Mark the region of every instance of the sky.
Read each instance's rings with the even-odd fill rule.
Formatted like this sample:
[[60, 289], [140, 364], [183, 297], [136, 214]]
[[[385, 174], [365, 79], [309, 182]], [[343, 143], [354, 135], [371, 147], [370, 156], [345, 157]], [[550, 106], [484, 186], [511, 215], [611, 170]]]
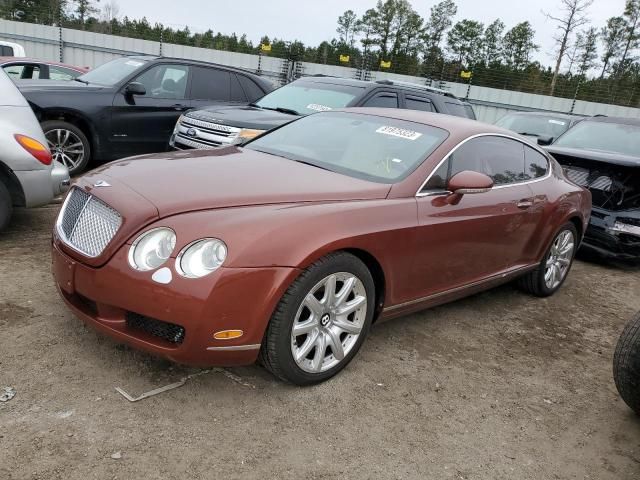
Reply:
[[[119, 4], [120, 15], [138, 18], [145, 16], [151, 23], [160, 22], [173, 28], [188, 25], [192, 32], [210, 29], [227, 34], [235, 33], [239, 36], [244, 33], [256, 44], [263, 35], [290, 40], [299, 40], [308, 45], [316, 46], [323, 41], [337, 36], [335, 31], [337, 18], [346, 10], [350, 9], [360, 16], [368, 9], [375, 6], [377, 0], [248, 0], [233, 2], [225, 0], [114, 0]], [[509, 28], [522, 21], [529, 20], [536, 32], [536, 42], [541, 48], [534, 58], [547, 66], [553, 62], [555, 24], [546, 18], [542, 11], [557, 15], [561, 0], [455, 0], [458, 7], [458, 13], [454, 21], [466, 18], [480, 21], [487, 25], [499, 17]], [[625, 0], [594, 0], [589, 12], [593, 25], [601, 28], [609, 17], [620, 15], [624, 9]], [[428, 18], [430, 9], [438, 0], [408, 0], [423, 18]]]

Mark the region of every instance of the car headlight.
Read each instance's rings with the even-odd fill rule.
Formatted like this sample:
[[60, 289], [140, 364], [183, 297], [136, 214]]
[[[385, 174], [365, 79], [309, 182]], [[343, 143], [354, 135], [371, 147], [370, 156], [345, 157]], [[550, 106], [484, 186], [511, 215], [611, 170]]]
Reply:
[[249, 129], [242, 129], [234, 140], [233, 142], [234, 144], [243, 143], [256, 137], [260, 135], [267, 130]]
[[166, 227], [162, 227], [147, 231], [139, 236], [133, 243], [129, 251], [128, 259], [131, 267], [137, 270], [144, 271], [149, 271], [157, 268], [164, 264], [174, 250], [176, 243], [176, 233], [171, 229]]
[[199, 278], [211, 273], [220, 267], [227, 257], [227, 246], [223, 241], [215, 238], [206, 238], [195, 241], [183, 248], [176, 258], [176, 271], [181, 275], [188, 278]]

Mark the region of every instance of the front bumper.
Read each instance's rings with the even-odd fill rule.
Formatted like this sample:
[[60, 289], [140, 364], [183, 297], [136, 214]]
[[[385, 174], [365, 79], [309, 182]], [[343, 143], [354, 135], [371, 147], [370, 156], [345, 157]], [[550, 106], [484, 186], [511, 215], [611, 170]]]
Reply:
[[[222, 268], [210, 275], [199, 279], [186, 279], [176, 274], [172, 258], [164, 265], [172, 271], [172, 281], [166, 285], [154, 282], [151, 278], [153, 272], [136, 272], [128, 266], [126, 255], [127, 245], [118, 251], [107, 264], [99, 268], [92, 268], [76, 261], [63, 252], [64, 247], [55, 238], [52, 250], [52, 270], [58, 290], [68, 306], [80, 319], [100, 332], [138, 349], [167, 358], [178, 363], [196, 366], [229, 366], [255, 363], [267, 324], [282, 294], [298, 274], [297, 269], [276, 267], [256, 268]], [[143, 317], [182, 328], [171, 332], [182, 331], [172, 339], [151, 329], [140, 329], [140, 322], [131, 322], [132, 318], [137, 319]], [[243, 336], [233, 340], [217, 340], [213, 338], [214, 332], [223, 330], [243, 330]]]
[[604, 257], [624, 261], [640, 261], [640, 234], [635, 233], [640, 231], [640, 211], [636, 210], [618, 211], [611, 211], [593, 207], [590, 223], [587, 229], [583, 243], [583, 248]]
[[25, 202], [25, 206], [29, 208], [45, 205], [51, 202], [53, 198], [64, 193], [68, 190], [70, 183], [70, 177], [67, 167], [59, 163], [54, 161], [52, 167], [38, 170], [18, 171], [14, 172], [20, 183], [24, 194]]

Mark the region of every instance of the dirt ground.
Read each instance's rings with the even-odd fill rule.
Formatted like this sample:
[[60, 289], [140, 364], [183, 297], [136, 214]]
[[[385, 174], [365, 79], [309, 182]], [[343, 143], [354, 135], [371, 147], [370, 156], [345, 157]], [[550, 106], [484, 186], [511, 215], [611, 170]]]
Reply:
[[118, 386], [136, 395], [196, 372], [121, 346], [87, 329], [67, 311], [54, 289], [50, 274], [49, 234], [58, 207], [17, 212], [9, 230], [0, 236], [0, 388], [11, 385], [18, 392], [10, 402], [0, 403], [0, 479], [288, 479], [640, 479], [640, 421], [618, 397], [611, 375], [612, 352], [623, 325], [640, 307], [640, 272], [578, 261], [562, 291], [550, 299], [531, 298], [508, 285], [462, 301], [375, 326], [356, 359], [337, 378], [316, 387], [298, 388], [278, 382], [259, 366], [230, 369], [245, 385], [217, 371], [198, 376], [182, 387], [138, 403], [129, 403], [113, 389]]

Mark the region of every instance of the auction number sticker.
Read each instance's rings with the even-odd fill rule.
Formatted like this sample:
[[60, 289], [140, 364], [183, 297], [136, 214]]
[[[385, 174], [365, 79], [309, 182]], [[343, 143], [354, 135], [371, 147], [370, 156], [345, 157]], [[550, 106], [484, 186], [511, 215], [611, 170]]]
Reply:
[[136, 67], [142, 66], [145, 63], [133, 60], [130, 60], [125, 62], [126, 65]]
[[312, 104], [314, 103], [307, 105], [306, 108], [312, 110], [321, 112], [324, 111], [328, 111], [333, 109], [330, 107], [318, 104]]
[[415, 140], [422, 136], [422, 133], [416, 132], [411, 130], [405, 129], [389, 126], [382, 126], [377, 129], [376, 132], [379, 133], [393, 136], [410, 140]]
[[567, 123], [559, 120], [551, 119], [547, 121], [550, 122], [548, 123], [559, 125], [565, 126], [566, 124]]

